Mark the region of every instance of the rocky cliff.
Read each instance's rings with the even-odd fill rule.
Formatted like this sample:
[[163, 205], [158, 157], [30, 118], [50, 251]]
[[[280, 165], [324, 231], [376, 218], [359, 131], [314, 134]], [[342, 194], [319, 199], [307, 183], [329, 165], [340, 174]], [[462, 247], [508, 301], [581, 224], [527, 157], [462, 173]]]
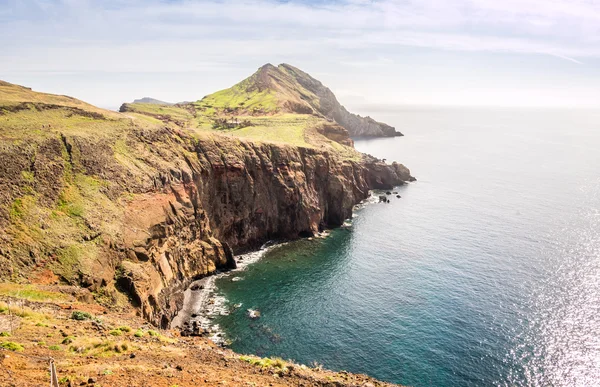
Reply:
[[80, 285], [100, 302], [111, 306], [125, 305], [124, 293], [146, 319], [165, 328], [181, 304], [183, 291], [192, 280], [233, 266], [232, 253], [254, 247], [269, 239], [308, 236], [325, 227], [338, 226], [351, 215], [353, 205], [367, 197], [370, 188], [388, 189], [411, 179], [409, 170], [399, 164], [388, 165], [375, 159], [335, 150], [343, 145], [300, 146], [277, 143], [251, 141], [215, 132], [198, 132], [170, 120], [162, 121], [135, 113], [120, 114], [102, 110], [70, 98], [39, 93], [14, 85], [0, 82], [0, 121], [2, 126], [0, 156], [0, 275], [3, 280], [38, 283], [65, 283]]

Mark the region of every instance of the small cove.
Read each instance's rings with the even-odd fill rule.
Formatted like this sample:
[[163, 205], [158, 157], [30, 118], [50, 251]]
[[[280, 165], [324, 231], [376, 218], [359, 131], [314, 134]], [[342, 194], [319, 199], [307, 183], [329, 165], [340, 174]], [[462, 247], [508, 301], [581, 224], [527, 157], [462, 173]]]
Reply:
[[[216, 294], [227, 313], [215, 315], [211, 322], [218, 325], [235, 351], [266, 356], [278, 356], [310, 365], [315, 362], [330, 368], [365, 373], [381, 379], [413, 386], [546, 385], [595, 385], [600, 378], [598, 339], [600, 330], [600, 180], [598, 174], [600, 138], [598, 112], [573, 110], [479, 109], [415, 109], [377, 117], [394, 125], [406, 134], [406, 138], [358, 140], [355, 147], [378, 157], [400, 161], [409, 166], [419, 182], [398, 188], [401, 198], [390, 197], [390, 204], [375, 203], [357, 210], [351, 227], [335, 229], [327, 239], [301, 240], [272, 248], [259, 261], [234, 274], [215, 278]], [[247, 308], [261, 311], [260, 319], [248, 319]]]

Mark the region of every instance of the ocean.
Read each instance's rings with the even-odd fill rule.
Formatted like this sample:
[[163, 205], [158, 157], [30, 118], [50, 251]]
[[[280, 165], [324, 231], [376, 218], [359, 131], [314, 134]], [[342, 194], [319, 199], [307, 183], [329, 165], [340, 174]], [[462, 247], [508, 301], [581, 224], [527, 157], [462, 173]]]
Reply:
[[[600, 111], [555, 109], [417, 108], [403, 108], [393, 112], [372, 114], [379, 120], [391, 124], [404, 133], [406, 137], [356, 140], [357, 150], [407, 165], [418, 181], [398, 188], [401, 199], [391, 195], [389, 204], [369, 203], [356, 210], [353, 219], [324, 239], [303, 240], [274, 247], [243, 270], [216, 279], [216, 294], [224, 301], [227, 312], [212, 321], [222, 329], [232, 348], [239, 352], [292, 359], [300, 363], [367, 374], [383, 380], [413, 386], [600, 386]], [[260, 310], [259, 319], [249, 319], [247, 309]]]

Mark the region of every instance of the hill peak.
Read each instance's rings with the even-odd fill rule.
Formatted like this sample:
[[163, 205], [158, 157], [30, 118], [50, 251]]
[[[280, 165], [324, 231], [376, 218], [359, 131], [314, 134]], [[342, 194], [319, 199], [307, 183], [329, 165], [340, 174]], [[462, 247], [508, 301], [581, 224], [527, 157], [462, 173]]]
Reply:
[[228, 113], [258, 115], [282, 113], [308, 114], [318, 116], [337, 123], [347, 129], [351, 136], [402, 136], [393, 127], [376, 121], [368, 117], [361, 117], [348, 112], [338, 101], [332, 91], [307, 73], [289, 64], [284, 63], [277, 66], [267, 63], [259, 68], [254, 74], [230, 88], [207, 96], [200, 101], [203, 105], [222, 110]]

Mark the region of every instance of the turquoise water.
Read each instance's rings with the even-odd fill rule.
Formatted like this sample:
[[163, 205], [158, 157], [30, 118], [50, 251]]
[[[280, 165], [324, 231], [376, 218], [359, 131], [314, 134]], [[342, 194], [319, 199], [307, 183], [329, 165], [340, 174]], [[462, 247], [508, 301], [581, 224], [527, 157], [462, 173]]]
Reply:
[[[327, 240], [299, 241], [272, 249], [262, 260], [235, 274], [242, 280], [218, 279], [218, 290], [230, 305], [243, 304], [239, 310], [217, 319], [236, 351], [288, 358], [307, 364], [317, 362], [329, 368], [365, 373], [384, 380], [415, 386], [600, 386], [600, 113], [587, 111], [516, 110], [416, 109], [374, 116], [399, 128], [407, 137], [356, 141], [357, 149], [391, 161], [396, 160], [408, 165], [419, 182], [399, 188], [402, 199], [393, 197], [390, 204], [371, 204], [357, 212], [350, 228], [335, 230]], [[260, 310], [261, 318], [253, 321], [245, 314], [248, 307]]]

